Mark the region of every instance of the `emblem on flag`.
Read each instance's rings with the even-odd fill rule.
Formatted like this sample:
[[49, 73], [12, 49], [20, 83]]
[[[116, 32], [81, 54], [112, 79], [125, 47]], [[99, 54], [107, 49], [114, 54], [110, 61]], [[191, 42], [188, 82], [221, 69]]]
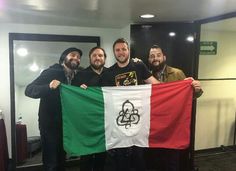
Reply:
[[133, 124], [137, 125], [140, 119], [140, 116], [138, 112], [138, 109], [135, 109], [134, 104], [132, 103], [128, 100], [127, 100], [122, 104], [122, 108], [116, 120], [117, 125], [119, 126], [123, 126], [127, 129], [131, 127]]

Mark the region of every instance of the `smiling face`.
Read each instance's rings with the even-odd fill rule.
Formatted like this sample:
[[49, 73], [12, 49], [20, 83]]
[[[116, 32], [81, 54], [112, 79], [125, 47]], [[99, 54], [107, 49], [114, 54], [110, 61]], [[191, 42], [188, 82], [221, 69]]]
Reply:
[[116, 43], [114, 46], [114, 50], [113, 48], [114, 54], [118, 64], [124, 65], [128, 64], [129, 60], [129, 49], [127, 44], [125, 43]]
[[72, 70], [74, 70], [78, 69], [79, 65], [80, 65], [80, 61], [81, 57], [79, 53], [80, 52], [74, 51], [73, 51], [69, 53], [66, 57], [64, 61], [65, 66]]
[[103, 50], [98, 48], [94, 50], [93, 49], [92, 54], [91, 52], [89, 59], [90, 57], [90, 64], [95, 70], [99, 70], [102, 69], [105, 64], [105, 55]]
[[159, 69], [157, 68], [162, 68], [165, 64], [166, 60], [166, 56], [165, 56], [160, 48], [151, 48], [149, 52], [149, 54], [148, 61], [151, 67], [155, 68]]

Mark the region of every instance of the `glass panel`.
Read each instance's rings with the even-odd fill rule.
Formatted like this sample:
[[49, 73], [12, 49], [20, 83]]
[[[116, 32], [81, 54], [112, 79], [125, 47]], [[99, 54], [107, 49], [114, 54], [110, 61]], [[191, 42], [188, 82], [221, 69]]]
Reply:
[[[89, 66], [89, 61], [88, 54], [90, 49], [100, 44], [98, 37], [89, 37], [84, 36], [81, 41], [75, 39], [82, 38], [76, 35], [74, 39], [73, 36], [67, 36], [51, 35], [43, 41], [47, 35], [43, 35], [38, 41], [28, 35], [24, 37], [25, 34], [16, 34], [16, 39], [10, 40], [10, 44], [12, 43], [10, 50], [10, 57], [11, 67], [13, 62], [15, 64], [11, 68], [13, 73], [11, 77], [11, 82], [14, 76], [14, 95], [10, 95], [14, 98], [12, 103], [14, 108], [12, 113], [15, 117], [16, 137], [15, 136], [16, 144], [15, 150], [17, 154], [15, 161], [18, 166], [28, 166], [41, 163], [41, 156], [40, 135], [38, 127], [38, 117], [39, 99], [33, 99], [25, 96], [24, 93], [26, 86], [36, 78], [38, 77], [41, 71], [58, 62], [61, 55], [64, 50], [70, 47], [75, 47], [81, 49], [83, 53], [80, 66], [84, 68]], [[48, 40], [50, 37], [54, 39], [52, 41]], [[22, 36], [22, 40], [18, 36]], [[40, 38], [40, 34], [36, 36]], [[72, 41], [70, 42], [70, 38]]]

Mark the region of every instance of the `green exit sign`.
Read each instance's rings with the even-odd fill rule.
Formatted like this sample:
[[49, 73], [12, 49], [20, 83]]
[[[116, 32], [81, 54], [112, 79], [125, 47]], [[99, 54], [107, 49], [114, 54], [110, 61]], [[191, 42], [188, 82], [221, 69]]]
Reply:
[[217, 53], [217, 42], [215, 41], [203, 41], [201, 42], [200, 43], [200, 55], [216, 55]]

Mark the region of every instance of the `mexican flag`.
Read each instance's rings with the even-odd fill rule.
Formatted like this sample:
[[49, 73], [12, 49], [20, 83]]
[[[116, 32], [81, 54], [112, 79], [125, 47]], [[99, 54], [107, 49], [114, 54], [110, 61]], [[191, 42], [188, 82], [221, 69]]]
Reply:
[[176, 149], [184, 149], [189, 146], [190, 138], [190, 127], [192, 103], [192, 93], [191, 80], [186, 80], [169, 83], [165, 83], [153, 85], [126, 86], [114, 87], [88, 87], [86, 90], [79, 87], [71, 86], [62, 84], [60, 87], [63, 119], [63, 138], [64, 148], [67, 153], [73, 156], [83, 155], [101, 152], [111, 149], [116, 148], [135, 146], [144, 147], [156, 147]]

